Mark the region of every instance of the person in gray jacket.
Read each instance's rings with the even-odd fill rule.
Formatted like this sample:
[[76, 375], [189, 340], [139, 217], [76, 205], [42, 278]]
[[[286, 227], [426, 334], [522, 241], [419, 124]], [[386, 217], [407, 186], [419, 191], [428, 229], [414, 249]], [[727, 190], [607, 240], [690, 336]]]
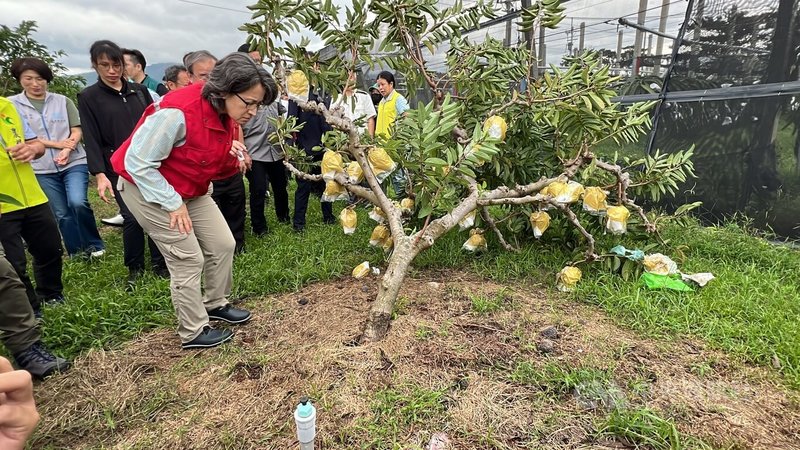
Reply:
[[[250, 200], [251, 222], [253, 233], [258, 236], [264, 235], [269, 231], [265, 215], [265, 200], [268, 193], [268, 184], [272, 185], [276, 215], [279, 222], [286, 223], [290, 222], [287, 190], [288, 178], [285, 167], [283, 163], [285, 155], [281, 148], [272, 145], [269, 139], [276, 129], [274, 121], [285, 116], [286, 110], [280, 102], [275, 102], [269, 105], [260, 107], [256, 115], [248, 122], [242, 126], [244, 143], [252, 160], [251, 170], [246, 173], [250, 184]], [[249, 44], [244, 44], [237, 50], [249, 55], [256, 63], [260, 64], [262, 60], [260, 53], [256, 50], [250, 51]]]
[[46, 87], [53, 79], [53, 72], [45, 62], [37, 58], [19, 58], [12, 63], [11, 72], [23, 88], [23, 92], [9, 98], [46, 148], [44, 156], [31, 162], [38, 181], [46, 195], [57, 222], [67, 251], [70, 256], [90, 255], [94, 257], [102, 256], [105, 251], [105, 246], [96, 226], [95, 217], [87, 197], [88, 181], [87, 155], [81, 143], [82, 132], [78, 109], [70, 99], [62, 95], [48, 92]]

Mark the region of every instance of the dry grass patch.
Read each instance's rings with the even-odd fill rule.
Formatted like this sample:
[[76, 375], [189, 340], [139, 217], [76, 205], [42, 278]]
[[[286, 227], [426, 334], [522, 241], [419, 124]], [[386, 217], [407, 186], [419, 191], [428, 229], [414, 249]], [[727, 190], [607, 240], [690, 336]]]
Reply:
[[800, 407], [766, 370], [746, 367], [695, 342], [643, 340], [617, 326], [592, 307], [549, 297], [546, 292], [532, 285], [504, 286], [457, 271], [406, 281], [388, 338], [378, 344], [356, 346], [357, 333], [376, 291], [375, 280], [344, 279], [313, 285], [291, 294], [247, 301], [255, 313], [254, 322], [238, 328], [235, 343], [205, 351], [181, 351], [171, 330], [149, 333], [116, 351], [92, 351], [76, 361], [74, 371], [38, 386], [37, 393], [43, 420], [33, 442], [33, 448], [196, 449], [286, 449], [296, 447], [292, 410], [300, 395], [311, 395], [318, 408], [318, 438], [322, 448], [424, 448], [434, 431], [446, 431], [454, 449], [495, 448], [619, 448], [636, 440], [619, 430], [648, 430], [649, 423], [608, 422], [614, 405], [630, 411], [653, 410], [669, 431], [679, 432], [677, 448], [703, 447], [702, 442], [721, 448], [800, 448]]

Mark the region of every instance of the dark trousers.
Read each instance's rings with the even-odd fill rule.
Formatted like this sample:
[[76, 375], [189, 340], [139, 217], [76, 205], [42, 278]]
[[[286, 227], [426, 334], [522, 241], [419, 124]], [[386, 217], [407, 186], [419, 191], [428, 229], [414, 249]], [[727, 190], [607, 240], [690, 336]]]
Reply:
[[237, 174], [226, 179], [213, 181], [213, 190], [212, 197], [218, 206], [229, 227], [232, 234], [236, 242], [236, 249], [239, 253], [244, 247], [245, 238], [244, 231], [246, 215], [246, 197], [243, 177], [239, 172]]
[[[48, 204], [43, 204], [3, 214], [0, 218], [0, 243], [5, 249], [6, 259], [10, 262], [24, 286], [30, 303], [34, 310], [40, 310], [40, 299], [47, 299], [56, 298], [62, 295], [63, 288], [62, 281], [62, 259], [63, 249], [61, 243], [61, 238], [56, 221]], [[27, 273], [26, 267], [27, 261], [23, 239], [28, 246], [28, 250], [33, 258], [33, 273], [36, 284], [35, 289]]]
[[288, 194], [287, 189], [288, 179], [283, 161], [267, 162], [254, 160], [251, 169], [247, 174], [250, 189], [249, 193], [252, 230], [256, 234], [265, 233], [268, 228], [264, 210], [268, 184], [271, 184], [274, 196], [275, 209], [278, 220], [282, 222], [289, 222]]
[[[325, 181], [310, 181], [297, 177], [297, 189], [295, 195], [295, 199], [293, 225], [296, 229], [305, 227], [305, 218], [310, 194], [313, 193], [317, 196], [321, 196], [325, 188]], [[332, 211], [332, 203], [328, 202], [321, 202], [321, 206], [324, 222], [334, 222], [335, 218]], [[312, 166], [308, 173], [313, 174], [321, 174], [321, 166]]]
[[[123, 200], [117, 188], [118, 176], [116, 173], [105, 173], [112, 184], [116, 201], [123, 217], [123, 240], [124, 262], [125, 266], [131, 271], [141, 271], [145, 269], [145, 234], [143, 229], [136, 220]], [[148, 235], [147, 242], [150, 250], [151, 264], [153, 269], [166, 270], [166, 264], [163, 256], [152, 239]]]
[[0, 338], [10, 353], [15, 354], [25, 350], [35, 343], [40, 339], [40, 331], [35, 320], [34, 313], [26, 293], [26, 287], [21, 281], [11, 263], [4, 257], [2, 245], [0, 247]]

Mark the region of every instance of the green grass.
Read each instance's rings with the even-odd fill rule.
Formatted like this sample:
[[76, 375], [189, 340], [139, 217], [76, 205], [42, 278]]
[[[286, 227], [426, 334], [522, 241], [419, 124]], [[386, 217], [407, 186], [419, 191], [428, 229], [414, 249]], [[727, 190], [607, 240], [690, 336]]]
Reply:
[[597, 430], [596, 435], [602, 437], [613, 437], [638, 448], [646, 448], [658, 450], [703, 449], [711, 449], [707, 445], [699, 441], [682, 436], [678, 431], [672, 421], [661, 417], [651, 410], [644, 408], [631, 410], [621, 409], [612, 411], [610, 415], [597, 424]]
[[800, 387], [800, 329], [796, 326], [800, 313], [800, 285], [796, 276], [800, 268], [800, 254], [795, 250], [770, 244], [764, 240], [749, 236], [737, 226], [731, 225], [719, 228], [670, 229], [667, 234], [674, 244], [680, 244], [687, 259], [678, 266], [685, 272], [713, 272], [716, 277], [708, 286], [693, 293], [680, 293], [669, 291], [648, 291], [631, 282], [623, 282], [619, 277], [596, 270], [590, 272], [575, 294], [578, 298], [599, 305], [613, 317], [644, 334], [657, 336], [678, 335], [696, 336], [749, 362], [762, 365], [770, 365], [774, 354], [781, 363], [781, 370], [795, 388]]
[[[692, 293], [650, 291], [602, 270], [599, 265], [583, 266], [584, 276], [572, 298], [597, 305], [618, 321], [650, 337], [695, 336], [748, 362], [771, 367], [774, 354], [781, 363], [781, 370], [791, 387], [800, 388], [800, 327], [796, 326], [800, 311], [799, 251], [771, 245], [734, 225], [707, 229], [694, 224], [686, 229], [671, 227], [664, 233], [671, 241], [670, 247], [656, 250], [676, 258], [685, 272], [712, 272], [718, 277], [707, 287]], [[69, 260], [65, 263], [64, 279], [67, 304], [45, 309], [44, 342], [70, 358], [90, 348], [109, 348], [128, 341], [140, 333], [158, 327], [174, 327], [175, 321], [169, 297], [168, 281], [152, 277], [144, 279], [132, 295], [124, 290], [125, 269], [122, 263], [120, 230], [104, 230], [109, 253], [99, 261]], [[247, 237], [248, 252], [235, 258], [233, 298], [259, 297], [295, 290], [307, 284], [348, 275], [354, 266], [367, 259], [372, 266], [386, 267], [384, 251], [366, 245], [374, 223], [366, 217], [366, 210], [359, 208], [359, 227], [353, 236], [344, 236], [339, 225], [322, 225], [317, 200], [311, 199], [306, 233], [295, 234], [288, 225], [278, 224], [270, 207], [270, 233], [263, 238]], [[546, 242], [524, 241], [519, 253], [501, 251], [493, 235], [487, 233], [490, 251], [477, 255], [460, 250], [468, 234], [453, 232], [438, 241], [415, 261], [412, 275], [422, 270], [455, 268], [469, 270], [500, 282], [534, 281], [553, 287], [555, 273], [575, 257], [572, 252]], [[473, 299], [473, 312], [486, 315], [502, 306], [500, 299], [477, 298]], [[603, 251], [621, 242], [630, 247], [637, 245], [615, 237], [598, 235], [598, 250]], [[115, 209], [99, 204], [93, 192], [98, 218], [114, 214]], [[405, 306], [401, 301], [394, 313], [402, 315]], [[337, 203], [335, 214], [343, 207]]]
[[433, 390], [407, 383], [376, 392], [373, 396], [371, 407], [372, 417], [366, 417], [359, 419], [355, 425], [343, 430], [344, 435], [339, 437], [342, 443], [356, 445], [360, 448], [381, 449], [400, 449], [412, 430], [425, 431], [436, 428], [434, 424], [444, 424], [446, 420], [446, 390]]

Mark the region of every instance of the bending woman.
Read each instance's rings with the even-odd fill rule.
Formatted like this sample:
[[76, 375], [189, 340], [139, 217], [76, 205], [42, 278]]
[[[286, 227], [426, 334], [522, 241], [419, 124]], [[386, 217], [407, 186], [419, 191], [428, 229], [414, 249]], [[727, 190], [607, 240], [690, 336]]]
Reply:
[[[167, 95], [159, 103], [148, 107], [132, 134], [112, 156], [111, 161], [115, 172], [120, 175], [117, 188], [136, 219], [152, 238], [164, 255], [171, 279], [171, 296], [178, 320], [178, 332], [183, 348], [213, 347], [231, 339], [233, 333], [227, 329], [215, 329], [209, 326], [209, 320], [218, 320], [233, 324], [244, 323], [252, 317], [249, 311], [232, 307], [228, 301], [232, 283], [232, 265], [235, 241], [220, 211], [210, 196], [209, 187], [211, 180], [229, 177], [238, 170], [244, 170], [244, 145], [235, 140], [239, 126], [248, 122], [257, 112], [259, 105], [272, 103], [277, 95], [277, 85], [268, 73], [245, 54], [235, 52], [220, 60], [205, 83], [197, 83]], [[201, 293], [201, 274], [205, 280], [205, 294]]]

